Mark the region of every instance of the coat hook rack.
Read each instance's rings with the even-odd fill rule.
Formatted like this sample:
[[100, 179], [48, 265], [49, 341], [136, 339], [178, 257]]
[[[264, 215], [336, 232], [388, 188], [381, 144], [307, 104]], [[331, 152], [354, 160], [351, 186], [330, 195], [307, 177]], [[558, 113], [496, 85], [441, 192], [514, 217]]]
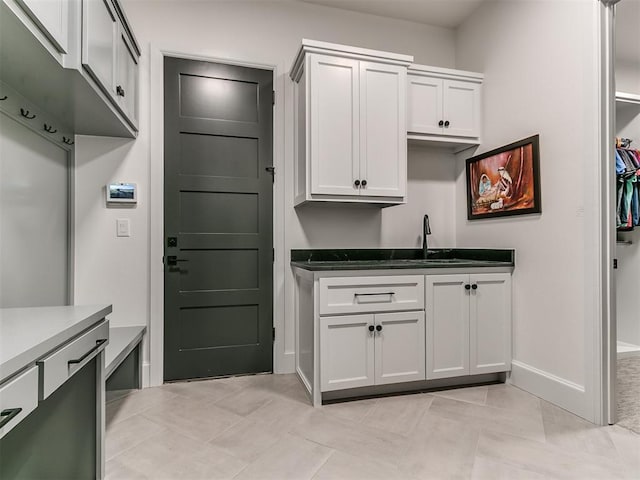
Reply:
[[0, 101], [3, 101], [7, 99], [8, 98], [5, 94], [4, 96], [0, 98]]
[[52, 134], [57, 132], [57, 129], [52, 129], [54, 128], [50, 125], [46, 125], [48, 124], [44, 123], [44, 130], [49, 133], [53, 133]]
[[74, 141], [68, 138], [63, 136], [63, 143], [64, 143], [68, 145], [73, 145], [74, 143]]
[[23, 117], [27, 119], [32, 119], [36, 118], [36, 115], [34, 114], [30, 114], [29, 110], [26, 110], [22, 108], [20, 108], [20, 112]]

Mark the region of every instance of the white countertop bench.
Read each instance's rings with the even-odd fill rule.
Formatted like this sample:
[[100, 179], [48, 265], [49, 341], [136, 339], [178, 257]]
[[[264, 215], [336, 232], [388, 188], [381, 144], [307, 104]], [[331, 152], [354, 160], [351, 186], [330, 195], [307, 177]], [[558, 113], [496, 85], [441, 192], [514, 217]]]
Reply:
[[77, 336], [104, 318], [112, 312], [112, 305], [91, 305], [83, 306], [32, 307], [26, 308], [6, 308], [0, 309], [0, 382], [14, 375], [66, 342]]
[[108, 379], [111, 375], [133, 350], [138, 347], [146, 331], [146, 326], [137, 326], [115, 327], [109, 327], [109, 335], [110, 339], [109, 344], [105, 350], [105, 375]]

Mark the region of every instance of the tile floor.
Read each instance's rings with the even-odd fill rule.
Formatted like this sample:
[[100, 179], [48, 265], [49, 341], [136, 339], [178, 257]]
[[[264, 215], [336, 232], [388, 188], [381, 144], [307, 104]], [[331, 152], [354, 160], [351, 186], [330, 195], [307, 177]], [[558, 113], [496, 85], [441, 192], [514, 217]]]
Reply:
[[262, 375], [256, 376], [173, 384], [136, 391], [109, 400], [107, 407], [106, 474], [108, 480], [141, 479], [363, 479], [541, 479], [545, 478], [598, 479], [640, 479], [640, 436], [620, 427], [597, 427], [553, 405], [508, 385], [494, 385], [364, 400], [328, 405], [315, 409], [308, 403], [301, 385], [294, 375]]

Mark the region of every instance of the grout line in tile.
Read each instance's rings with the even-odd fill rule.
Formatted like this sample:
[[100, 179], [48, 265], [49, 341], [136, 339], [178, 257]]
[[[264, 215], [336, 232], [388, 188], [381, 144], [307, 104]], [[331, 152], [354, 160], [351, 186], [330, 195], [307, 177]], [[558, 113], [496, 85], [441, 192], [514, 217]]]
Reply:
[[[330, 458], [336, 454], [337, 450], [330, 448], [331, 452], [324, 461], [316, 470], [310, 478], [310, 480], [314, 480], [317, 476], [321, 469], [326, 465]], [[311, 442], [314, 443], [316, 442]]]
[[[105, 461], [109, 461], [115, 459], [119, 456], [139, 446], [144, 442], [157, 435], [161, 435], [165, 434], [170, 431], [166, 426], [160, 425], [155, 422], [151, 422], [163, 428], [162, 430], [146, 435], [137, 438], [134, 444], [127, 448], [110, 457], [106, 457], [106, 451], [105, 454]], [[108, 434], [105, 439], [105, 442], [109, 442]], [[147, 417], [141, 417], [150, 421]]]

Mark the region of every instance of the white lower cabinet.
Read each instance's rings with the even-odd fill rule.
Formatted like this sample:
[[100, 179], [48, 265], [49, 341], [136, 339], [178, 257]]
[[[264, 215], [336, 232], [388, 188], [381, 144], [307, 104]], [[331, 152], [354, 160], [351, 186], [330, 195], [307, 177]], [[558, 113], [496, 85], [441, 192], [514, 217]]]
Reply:
[[499, 372], [510, 370], [511, 354], [511, 275], [507, 273], [492, 273], [490, 274], [428, 275], [425, 282], [426, 290], [426, 378], [431, 379]]
[[424, 312], [420, 311], [320, 317], [320, 364], [321, 392], [425, 379], [425, 346], [424, 341], [425, 321]]
[[375, 346], [375, 384], [379, 385], [392, 383], [425, 380], [425, 317], [424, 312], [406, 312], [379, 314], [375, 314], [376, 331]]

